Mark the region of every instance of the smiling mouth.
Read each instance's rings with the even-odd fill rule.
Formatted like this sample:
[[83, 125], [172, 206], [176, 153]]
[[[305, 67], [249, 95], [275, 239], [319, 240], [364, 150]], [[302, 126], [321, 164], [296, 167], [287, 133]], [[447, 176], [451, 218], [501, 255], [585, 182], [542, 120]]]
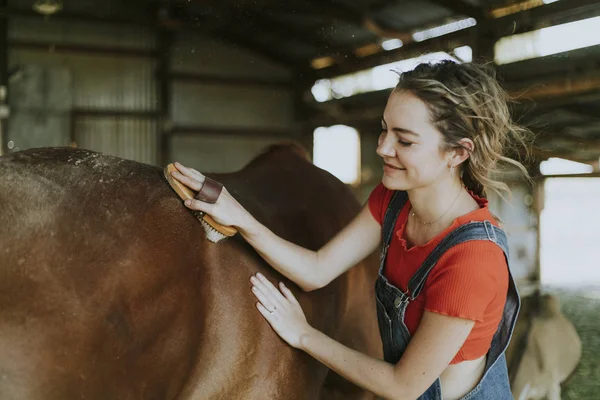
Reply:
[[407, 169], [398, 167], [385, 163], [384, 165], [391, 168], [398, 170], [405, 170]]

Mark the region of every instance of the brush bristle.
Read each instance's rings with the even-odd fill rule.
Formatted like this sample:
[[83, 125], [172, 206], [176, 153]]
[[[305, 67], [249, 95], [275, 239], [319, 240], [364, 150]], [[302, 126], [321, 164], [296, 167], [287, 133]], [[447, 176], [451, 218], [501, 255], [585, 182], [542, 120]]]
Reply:
[[214, 243], [217, 243], [226, 238], [229, 237], [221, 233], [215, 229], [209, 224], [202, 219], [199, 219], [205, 231], [205, 237], [210, 241]]

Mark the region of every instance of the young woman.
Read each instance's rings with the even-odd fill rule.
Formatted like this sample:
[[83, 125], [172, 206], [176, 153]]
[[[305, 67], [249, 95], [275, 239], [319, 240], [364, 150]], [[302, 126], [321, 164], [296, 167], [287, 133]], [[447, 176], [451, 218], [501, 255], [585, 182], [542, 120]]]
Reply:
[[[271, 266], [307, 291], [323, 287], [383, 244], [382, 261], [376, 288], [376, 302], [385, 360], [378, 360], [345, 347], [312, 328], [291, 291], [282, 284], [277, 288], [261, 275], [251, 277], [258, 309], [273, 328], [288, 344], [306, 352], [351, 381], [385, 398], [435, 400], [447, 399], [496, 400], [512, 399], [504, 356], [519, 308], [519, 298], [508, 267], [506, 238], [489, 210], [485, 194], [487, 190], [508, 191], [506, 185], [492, 179], [499, 161], [517, 166], [527, 177], [527, 171], [520, 163], [503, 155], [508, 146], [525, 145], [526, 130], [515, 125], [510, 118], [506, 96], [493, 76], [483, 68], [475, 65], [445, 62], [437, 64], [422, 64], [413, 71], [401, 74], [398, 85], [389, 97], [383, 116], [377, 152], [384, 162], [382, 182], [375, 188], [362, 212], [334, 238], [318, 251], [310, 251], [278, 237], [257, 221], [224, 189], [214, 205], [197, 200], [186, 202], [189, 208], [209, 213], [220, 223], [236, 226], [244, 237]], [[201, 190], [205, 176], [178, 164], [174, 177], [194, 190]]]

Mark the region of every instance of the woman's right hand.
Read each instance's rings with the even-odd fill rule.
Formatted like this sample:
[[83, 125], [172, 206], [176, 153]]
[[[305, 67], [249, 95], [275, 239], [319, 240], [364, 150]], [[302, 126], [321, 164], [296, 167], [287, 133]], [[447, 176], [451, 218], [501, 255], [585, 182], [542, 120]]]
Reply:
[[[250, 217], [249, 213], [234, 199], [224, 186], [222, 191], [215, 204], [210, 204], [197, 199], [187, 200], [183, 203], [192, 210], [201, 211], [211, 216], [217, 223], [228, 226], [234, 226], [240, 228]], [[196, 192], [200, 191], [204, 183], [205, 176], [194, 169], [186, 167], [176, 162], [174, 164], [177, 170], [171, 173], [172, 177]]]

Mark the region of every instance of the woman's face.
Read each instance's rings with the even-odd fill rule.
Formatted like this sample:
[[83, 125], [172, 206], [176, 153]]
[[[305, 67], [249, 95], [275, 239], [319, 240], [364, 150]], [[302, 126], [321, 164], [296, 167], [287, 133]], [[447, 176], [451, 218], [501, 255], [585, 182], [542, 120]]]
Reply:
[[394, 91], [388, 100], [382, 120], [382, 127], [377, 149], [377, 153], [384, 160], [384, 175], [382, 181], [385, 187], [391, 190], [408, 190], [427, 186], [440, 180], [450, 178], [449, 161], [449, 154], [443, 153], [440, 149], [443, 142], [443, 136], [431, 122], [429, 111], [425, 103], [408, 91]]

